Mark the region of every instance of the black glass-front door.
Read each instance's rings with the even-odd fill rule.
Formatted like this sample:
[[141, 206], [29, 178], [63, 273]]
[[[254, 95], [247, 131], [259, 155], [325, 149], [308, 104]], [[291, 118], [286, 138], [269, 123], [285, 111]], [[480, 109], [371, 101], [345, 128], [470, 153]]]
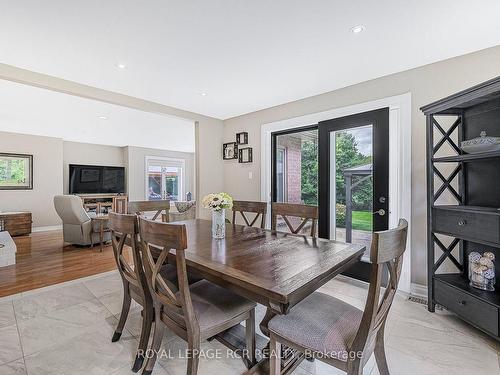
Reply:
[[368, 262], [372, 231], [388, 230], [389, 208], [389, 108], [376, 110], [320, 122], [318, 126], [318, 137], [319, 141], [318, 154], [319, 171], [318, 176], [319, 236], [344, 242], [363, 244], [368, 249], [362, 261], [345, 274], [368, 281], [370, 268]]

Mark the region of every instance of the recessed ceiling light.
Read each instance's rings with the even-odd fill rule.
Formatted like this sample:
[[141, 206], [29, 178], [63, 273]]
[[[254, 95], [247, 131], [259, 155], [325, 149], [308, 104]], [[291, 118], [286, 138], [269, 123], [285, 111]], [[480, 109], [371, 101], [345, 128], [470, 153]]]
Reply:
[[205, 92], [200, 93], [201, 96], [207, 96], [207, 93]]
[[125, 69], [126, 67], [126, 65], [122, 63], [119, 63], [118, 65], [117, 63], [117, 67], [120, 69]]
[[103, 120], [107, 120], [109, 118], [105, 116], [99, 116], [99, 119]]
[[365, 30], [365, 26], [361, 25], [357, 25], [352, 27], [351, 26], [350, 30], [352, 33], [357, 34], [358, 34]]

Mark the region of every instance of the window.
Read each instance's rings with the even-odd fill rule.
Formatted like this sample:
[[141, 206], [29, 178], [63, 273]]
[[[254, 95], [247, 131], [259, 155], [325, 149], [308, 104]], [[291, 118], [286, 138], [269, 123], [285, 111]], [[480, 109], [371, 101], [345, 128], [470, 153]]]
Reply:
[[0, 153], [0, 190], [27, 190], [33, 188], [33, 155], [16, 154]]
[[184, 190], [185, 180], [185, 160], [181, 159], [162, 158], [154, 157], [146, 157], [146, 189], [145, 196], [146, 200], [160, 200], [181, 201], [185, 200]]

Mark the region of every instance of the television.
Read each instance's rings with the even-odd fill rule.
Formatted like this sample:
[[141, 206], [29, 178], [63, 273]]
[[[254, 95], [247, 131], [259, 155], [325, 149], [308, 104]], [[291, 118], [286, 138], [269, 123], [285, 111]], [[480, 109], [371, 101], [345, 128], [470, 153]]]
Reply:
[[81, 165], [69, 164], [69, 194], [119, 194], [125, 192], [125, 171], [124, 167], [103, 166]]

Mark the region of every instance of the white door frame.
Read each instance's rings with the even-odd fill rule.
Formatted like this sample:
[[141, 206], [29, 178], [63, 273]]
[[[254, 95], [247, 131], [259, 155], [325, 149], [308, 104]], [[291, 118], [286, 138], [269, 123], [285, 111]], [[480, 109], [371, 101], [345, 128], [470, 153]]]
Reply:
[[[389, 227], [396, 227], [399, 217], [404, 217], [409, 222], [407, 248], [404, 259], [399, 287], [399, 291], [409, 295], [411, 290], [411, 166], [411, 93], [404, 94], [307, 115], [302, 116], [265, 124], [261, 128], [261, 201], [271, 202], [271, 162], [272, 158], [271, 141], [271, 133], [278, 131], [316, 124], [322, 121], [346, 116], [382, 108], [389, 107]], [[266, 221], [269, 228], [270, 218], [270, 209], [268, 209], [268, 217]]]

